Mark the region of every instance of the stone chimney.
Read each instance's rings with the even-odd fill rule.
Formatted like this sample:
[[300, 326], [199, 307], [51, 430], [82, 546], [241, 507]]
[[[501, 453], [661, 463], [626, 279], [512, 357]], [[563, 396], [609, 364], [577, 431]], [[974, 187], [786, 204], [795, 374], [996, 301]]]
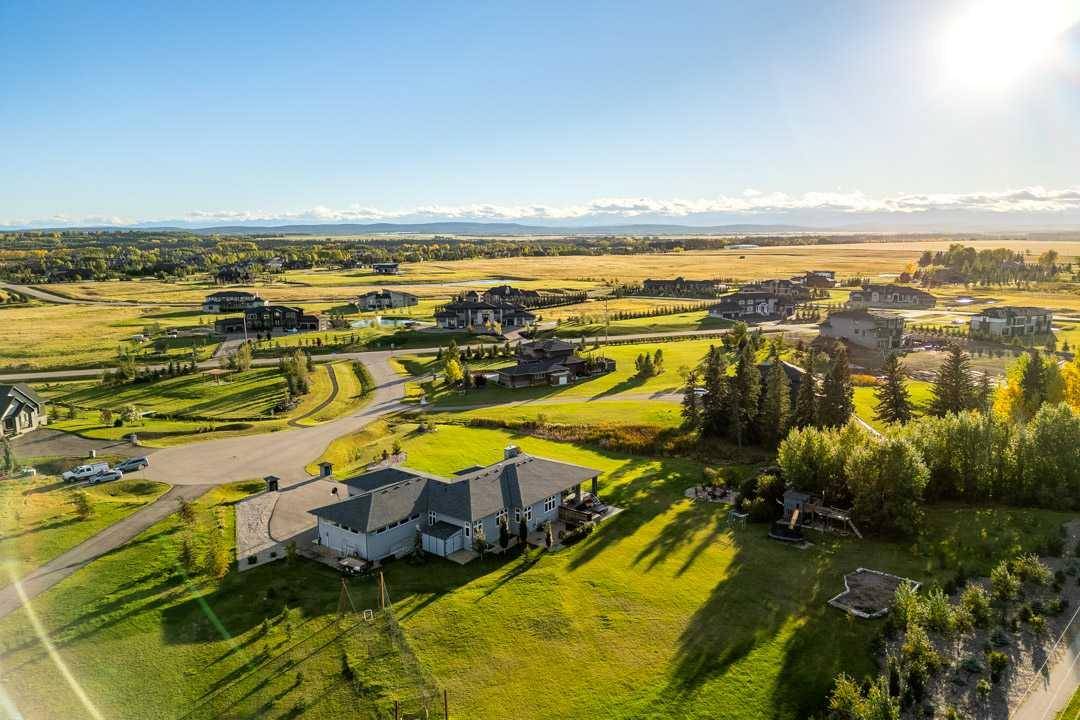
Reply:
[[521, 455], [521, 451], [519, 447], [515, 445], [509, 445], [504, 448], [504, 459], [508, 460]]
[[280, 480], [277, 476], [270, 475], [265, 477], [266, 486], [267, 492], [277, 492], [279, 488], [279, 484]]
[[323, 461], [318, 464], [319, 470], [319, 477], [325, 478], [330, 477], [333, 473], [333, 463]]

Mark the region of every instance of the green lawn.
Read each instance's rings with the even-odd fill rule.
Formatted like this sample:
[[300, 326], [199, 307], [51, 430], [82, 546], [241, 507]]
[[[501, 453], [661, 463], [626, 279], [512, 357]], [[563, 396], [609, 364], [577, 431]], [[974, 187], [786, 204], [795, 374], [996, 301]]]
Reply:
[[[879, 431], [885, 429], [886, 425], [875, 418], [877, 405], [876, 392], [876, 387], [864, 386], [854, 387], [854, 398], [855, 414]], [[908, 380], [907, 385], [914, 408], [916, 417], [921, 414], [931, 398], [932, 383], [918, 380]]]
[[[511, 389], [495, 386], [470, 391], [466, 394], [439, 388], [431, 399], [435, 406], [478, 406], [522, 400], [574, 398], [580, 400], [604, 398], [638, 400], [661, 394], [678, 393], [684, 385], [678, 369], [696, 367], [704, 357], [710, 345], [717, 344], [717, 340], [689, 340], [663, 343], [644, 343], [601, 347], [597, 350], [586, 350], [584, 354], [597, 353], [615, 360], [617, 366], [614, 372], [567, 386]], [[665, 369], [660, 375], [645, 379], [636, 377], [635, 358], [643, 352], [653, 353], [658, 349], [662, 349]], [[434, 356], [403, 356], [398, 358], [405, 370], [413, 374], [421, 374], [436, 368], [432, 363]], [[509, 360], [503, 359], [497, 362], [471, 363], [470, 367], [474, 369], [512, 364]]]
[[[50, 427], [96, 439], [119, 440], [132, 433], [138, 434], [141, 443], [156, 447], [186, 443], [195, 440], [284, 430], [291, 418], [304, 418], [300, 422], [306, 425], [327, 421], [358, 410], [369, 399], [351, 362], [336, 362], [331, 367], [339, 382], [339, 393], [329, 405], [319, 408], [330, 396], [332, 388], [327, 366], [317, 365], [310, 377], [310, 389], [286, 415], [275, 415], [274, 407], [284, 396], [285, 382], [278, 368], [260, 368], [223, 375], [199, 373], [149, 382], [107, 387], [101, 385], [73, 384], [70, 392], [54, 395], [53, 402], [73, 403], [79, 408], [74, 418], [69, 418], [66, 411]], [[101, 423], [100, 408], [110, 408], [114, 418], [125, 405], [134, 405], [142, 411], [151, 413], [136, 422], [119, 426]]]
[[82, 389], [68, 395], [55, 398], [56, 401], [88, 408], [108, 408], [114, 412], [127, 405], [135, 405], [140, 411], [163, 415], [194, 415], [223, 419], [269, 417], [273, 408], [283, 397], [286, 385], [284, 377], [277, 368], [255, 368], [247, 371], [224, 374], [200, 372], [148, 382], [129, 383], [117, 386], [99, 386]]
[[[300, 718], [367, 717], [376, 706], [385, 718], [395, 697], [408, 702], [428, 685], [398, 637], [388, 633], [384, 622], [367, 623], [353, 614], [338, 627], [334, 624], [341, 584], [336, 574], [326, 567], [306, 562], [257, 568], [242, 575], [232, 571], [221, 581], [187, 577], [177, 562], [180, 540], [186, 532], [175, 514], [151, 528], [122, 549], [102, 557], [38, 598], [33, 606], [61, 660], [97, 714], [91, 713], [72, 691], [22, 609], [0, 621], [0, 641], [5, 693], [24, 718]], [[198, 502], [197, 543], [218, 528], [231, 547], [233, 534], [233, 503], [262, 484], [244, 483], [216, 489]], [[358, 608], [374, 607], [371, 582], [352, 582], [351, 595]], [[358, 693], [342, 677], [342, 654], [356, 673]]]
[[519, 405], [494, 405], [461, 412], [437, 413], [430, 417], [435, 421], [461, 422], [479, 418], [514, 422], [541, 421], [562, 425], [598, 425], [603, 424], [626, 425], [649, 425], [663, 427], [677, 427], [681, 422], [681, 408], [678, 403], [650, 400], [628, 401], [593, 401], [549, 402], [538, 400]]
[[[461, 566], [435, 559], [421, 568], [400, 561], [386, 567], [386, 585], [404, 635], [392, 642], [373, 624], [335, 639], [329, 626], [338, 604], [340, 581], [331, 570], [306, 562], [270, 565], [215, 581], [186, 582], [175, 566], [182, 529], [174, 516], [152, 528], [130, 545], [93, 563], [36, 600], [35, 610], [64, 662], [102, 716], [112, 718], [160, 717], [368, 717], [372, 703], [387, 713], [389, 700], [446, 687], [454, 718], [805, 718], [819, 709], [838, 670], [862, 676], [875, 670], [871, 643], [881, 623], [857, 621], [825, 605], [842, 587], [842, 574], [862, 565], [933, 582], [951, 577], [960, 556], [970, 571], [986, 571], [997, 552], [1031, 548], [1070, 516], [1046, 511], [932, 508], [923, 539], [898, 543], [825, 538], [804, 552], [767, 540], [762, 525], [729, 532], [724, 506], [687, 503], [681, 492], [700, 478], [700, 466], [687, 459], [638, 458], [488, 430], [445, 426], [425, 435], [404, 424], [398, 428], [413, 466], [440, 474], [495, 460], [511, 442], [532, 453], [601, 468], [601, 495], [625, 510], [581, 543], [523, 563], [517, 558], [490, 559]], [[77, 701], [21, 611], [0, 621], [5, 689], [25, 718], [80, 717]], [[232, 538], [232, 503], [242, 492], [225, 487], [202, 502], [201, 534], [217, 525]], [[350, 595], [358, 608], [374, 606], [372, 581], [350, 581]], [[342, 651], [360, 679], [356, 692], [341, 680]], [[125, 658], [122, 666], [102, 662], [102, 656]], [[746, 471], [727, 468], [735, 479]]]
[[1069, 704], [1058, 716], [1057, 720], [1080, 720], [1080, 690], [1073, 697]]
[[0, 577], [0, 587], [9, 581], [8, 568], [19, 576], [63, 553], [110, 525], [156, 499], [168, 489], [166, 484], [132, 478], [95, 486], [83, 486], [78, 489], [85, 491], [93, 509], [92, 517], [79, 519], [71, 500], [75, 490], [53, 475], [39, 475], [33, 478], [10, 479], [0, 483], [0, 562], [7, 567]]

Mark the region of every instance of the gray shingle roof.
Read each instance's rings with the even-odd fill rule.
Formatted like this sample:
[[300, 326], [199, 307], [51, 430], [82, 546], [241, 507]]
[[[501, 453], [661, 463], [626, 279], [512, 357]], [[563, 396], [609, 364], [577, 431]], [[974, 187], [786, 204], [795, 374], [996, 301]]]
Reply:
[[366, 533], [427, 511], [427, 491], [430, 479], [416, 477], [344, 500], [334, 504], [309, 511], [317, 516]]
[[432, 510], [444, 515], [464, 521], [474, 521], [495, 514], [504, 508], [527, 507], [598, 476], [599, 470], [525, 454], [519, 455], [448, 479], [405, 468], [386, 468], [343, 481], [349, 486], [362, 489], [363, 494], [311, 511], [315, 515], [364, 532], [371, 532], [390, 523]]
[[30, 405], [40, 412], [44, 405], [44, 401], [32, 388], [25, 384], [21, 383], [12, 385], [0, 385], [0, 416], [4, 415], [10, 407], [15, 406]]

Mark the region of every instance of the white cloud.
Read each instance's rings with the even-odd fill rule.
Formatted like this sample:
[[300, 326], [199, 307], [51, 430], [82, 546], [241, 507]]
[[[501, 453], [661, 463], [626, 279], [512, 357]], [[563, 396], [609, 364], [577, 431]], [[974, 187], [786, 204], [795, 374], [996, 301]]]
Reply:
[[1046, 215], [1080, 210], [1080, 186], [1054, 190], [1034, 186], [1003, 191], [944, 194], [900, 194], [876, 198], [857, 191], [809, 192], [799, 195], [749, 189], [738, 195], [695, 199], [597, 198], [579, 204], [561, 205], [530, 204], [504, 205], [482, 203], [461, 205], [425, 205], [408, 208], [385, 209], [356, 204], [341, 208], [321, 206], [295, 211], [247, 210], [194, 210], [173, 218], [131, 218], [106, 215], [76, 218], [61, 214], [33, 220], [8, 218], [0, 227], [46, 227], [185, 223], [191, 225], [348, 223], [449, 221], [586, 222], [632, 222], [636, 219], [689, 221], [719, 216], [742, 218], [748, 223], [765, 216], [796, 222], [810, 214], [856, 219], [860, 216], [917, 216], [936, 212], [1008, 215]]

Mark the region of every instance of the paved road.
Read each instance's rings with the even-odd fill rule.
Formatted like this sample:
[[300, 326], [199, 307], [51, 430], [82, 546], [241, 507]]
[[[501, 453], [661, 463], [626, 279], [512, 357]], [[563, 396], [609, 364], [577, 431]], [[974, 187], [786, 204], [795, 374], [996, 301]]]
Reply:
[[1080, 685], [1080, 627], [1075, 626], [1080, 620], [1076, 618], [1062, 645], [1062, 651], [1050, 667], [1046, 675], [1037, 679], [1022, 703], [1010, 716], [1010, 720], [1053, 720], [1065, 709]]
[[0, 288], [10, 290], [46, 302], [58, 304], [102, 306], [151, 307], [196, 307], [198, 303], [129, 301], [119, 300], [97, 300], [85, 298], [72, 298], [50, 292], [33, 286], [13, 284], [0, 282]]
[[[112, 525], [27, 575], [19, 581], [23, 592], [28, 599], [32, 599], [94, 560], [123, 545], [176, 510], [180, 498], [194, 500], [213, 486], [192, 484], [174, 487], [155, 501]], [[22, 606], [22, 601], [14, 583], [0, 589], [0, 618]], [[3, 578], [0, 582], [7, 582], [10, 578]]]
[[390, 352], [364, 353], [364, 361], [376, 385], [373, 400], [355, 414], [312, 427], [296, 428], [270, 433], [206, 441], [161, 449], [154, 452], [152, 470], [146, 474], [153, 479], [177, 485], [219, 484], [276, 475], [286, 484], [303, 480], [309, 477], [304, 467], [319, 456], [335, 438], [358, 431], [370, 423], [390, 413], [411, 407], [401, 403], [407, 378], [397, 374], [389, 364]]

